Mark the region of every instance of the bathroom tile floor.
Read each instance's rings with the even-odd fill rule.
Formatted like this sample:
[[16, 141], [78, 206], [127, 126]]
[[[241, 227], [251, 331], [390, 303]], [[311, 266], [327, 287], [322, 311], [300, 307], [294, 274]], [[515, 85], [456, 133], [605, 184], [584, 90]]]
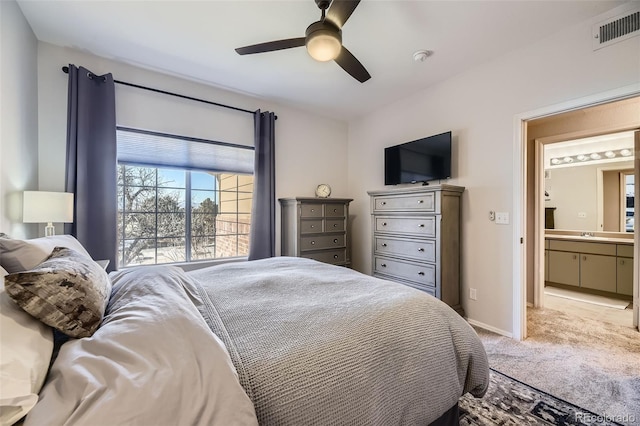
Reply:
[[568, 299], [546, 294], [544, 301], [544, 307], [546, 308], [560, 311], [570, 315], [578, 316], [620, 325], [631, 328], [633, 328], [633, 312], [631, 302], [626, 309], [617, 309], [580, 301]]

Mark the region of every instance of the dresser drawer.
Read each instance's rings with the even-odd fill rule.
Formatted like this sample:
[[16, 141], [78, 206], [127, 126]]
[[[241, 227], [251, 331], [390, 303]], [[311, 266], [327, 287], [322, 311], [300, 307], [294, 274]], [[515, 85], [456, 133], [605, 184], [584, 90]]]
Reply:
[[345, 246], [345, 234], [338, 234], [334, 235], [303, 236], [300, 239], [300, 246], [301, 250], [317, 250], [321, 249], [341, 247]]
[[307, 253], [301, 253], [300, 257], [312, 259], [322, 262], [335, 264], [336, 263], [342, 263], [346, 262], [346, 249], [338, 249], [336, 250], [328, 250], [319, 252]]
[[325, 229], [323, 229], [327, 232], [331, 232], [335, 231], [337, 232], [341, 231], [345, 231], [345, 220], [343, 219], [325, 219]]
[[322, 219], [305, 219], [300, 221], [300, 229], [301, 233], [318, 233], [323, 232], [322, 223]]
[[300, 218], [311, 218], [322, 217], [322, 209], [323, 205], [319, 203], [306, 203], [300, 205]]
[[398, 277], [392, 277], [384, 274], [374, 273], [373, 276], [379, 278], [396, 282], [400, 284], [414, 288], [420, 290], [429, 294], [435, 297], [440, 297], [437, 295], [436, 286], [428, 285], [406, 280], [397, 278]]
[[421, 240], [401, 239], [390, 237], [375, 236], [375, 253], [378, 254], [405, 257], [421, 261], [436, 262], [436, 242], [433, 240]]
[[345, 205], [343, 204], [337, 204], [329, 203], [324, 205], [324, 215], [327, 217], [344, 217], [345, 215]]
[[437, 216], [417, 217], [405, 217], [383, 216], [375, 218], [375, 232], [396, 233], [408, 234], [431, 237], [436, 237], [436, 220]]
[[375, 198], [374, 205], [374, 212], [395, 211], [413, 211], [436, 212], [435, 192], [423, 194], [410, 195], [379, 196]]
[[429, 286], [435, 286], [436, 274], [436, 269], [434, 265], [426, 264], [417, 264], [381, 257], [375, 256], [374, 272], [393, 276]]

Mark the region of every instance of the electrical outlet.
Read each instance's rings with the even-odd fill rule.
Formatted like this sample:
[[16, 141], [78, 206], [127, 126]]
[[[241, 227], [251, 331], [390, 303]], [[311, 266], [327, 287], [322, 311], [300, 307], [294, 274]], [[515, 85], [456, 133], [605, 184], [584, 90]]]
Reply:
[[495, 211], [490, 211], [489, 214], [489, 219], [490, 221], [494, 221], [495, 219]]
[[495, 223], [498, 224], [509, 224], [509, 213], [507, 212], [496, 212], [496, 218]]
[[477, 300], [477, 289], [473, 288], [470, 288], [470, 292], [469, 297], [471, 300]]
[[578, 217], [581, 218], [586, 218], [587, 216], [586, 212], [578, 212]]

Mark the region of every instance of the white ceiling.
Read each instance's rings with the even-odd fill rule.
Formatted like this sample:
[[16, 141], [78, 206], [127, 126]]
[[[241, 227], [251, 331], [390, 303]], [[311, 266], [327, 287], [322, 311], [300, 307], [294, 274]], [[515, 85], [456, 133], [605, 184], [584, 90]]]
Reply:
[[[360, 61], [373, 77], [367, 82], [359, 83], [333, 62], [319, 63], [310, 58], [303, 47], [261, 54], [242, 56], [235, 53], [234, 48], [279, 39], [303, 37], [306, 27], [320, 18], [320, 11], [312, 0], [272, 1], [268, 0], [200, 1], [106, 1], [18, 0], [18, 4], [39, 40], [92, 53], [96, 55], [276, 101], [342, 120], [348, 120], [400, 99], [472, 67], [600, 14], [623, 3], [619, 1], [558, 0], [554, 1], [431, 1], [363, 0], [343, 28], [343, 43]], [[413, 62], [412, 54], [419, 49], [433, 50], [434, 54], [423, 63]]]

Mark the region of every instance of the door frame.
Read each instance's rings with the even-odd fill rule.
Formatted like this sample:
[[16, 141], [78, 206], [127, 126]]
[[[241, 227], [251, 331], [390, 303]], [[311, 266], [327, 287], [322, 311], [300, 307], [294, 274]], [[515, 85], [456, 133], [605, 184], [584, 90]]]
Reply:
[[[513, 285], [512, 322], [513, 338], [517, 340], [525, 340], [527, 327], [526, 320], [527, 296], [526, 274], [527, 266], [526, 246], [524, 242], [531, 238], [541, 239], [543, 234], [537, 225], [533, 235], [527, 235], [527, 224], [529, 220], [540, 220], [537, 210], [534, 218], [527, 217], [527, 148], [527, 122], [534, 119], [546, 117], [620, 100], [640, 95], [640, 83], [608, 91], [518, 114], [514, 118], [514, 133], [515, 147], [513, 152], [514, 188], [513, 209], [514, 213], [513, 232], [513, 258], [512, 279]], [[638, 283], [640, 260], [637, 255], [640, 253], [639, 240], [640, 231], [638, 226], [634, 233], [635, 246], [634, 251], [634, 310], [633, 314], [634, 326], [638, 327], [639, 319], [638, 299], [640, 292]], [[638, 177], [639, 152], [636, 146], [635, 157], [636, 171]], [[540, 256], [534, 256], [536, 264], [540, 266]]]

